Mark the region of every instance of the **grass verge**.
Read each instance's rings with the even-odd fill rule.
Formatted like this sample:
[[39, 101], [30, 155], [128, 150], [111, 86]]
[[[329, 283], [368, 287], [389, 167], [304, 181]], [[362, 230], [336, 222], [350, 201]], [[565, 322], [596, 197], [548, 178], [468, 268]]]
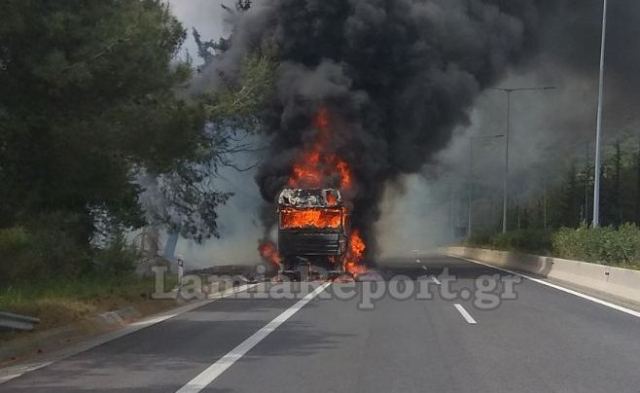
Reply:
[[[102, 312], [111, 311], [127, 306], [135, 305], [143, 309], [140, 311], [168, 308], [176, 302], [172, 300], [154, 300], [150, 298], [154, 290], [154, 278], [139, 278], [131, 276], [124, 278], [113, 278], [89, 277], [72, 280], [54, 280], [35, 283], [21, 284], [0, 288], [0, 310], [37, 317], [41, 319], [41, 323], [37, 326], [37, 332], [67, 325], [82, 319]], [[5, 332], [0, 332], [0, 342], [10, 340], [25, 335], [25, 333]], [[175, 284], [175, 280], [169, 279], [164, 288], [172, 288]]]

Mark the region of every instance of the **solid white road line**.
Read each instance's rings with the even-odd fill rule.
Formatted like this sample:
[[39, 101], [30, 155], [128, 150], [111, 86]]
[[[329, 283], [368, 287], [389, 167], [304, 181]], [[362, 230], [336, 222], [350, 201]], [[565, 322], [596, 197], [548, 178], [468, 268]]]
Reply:
[[456, 308], [466, 321], [467, 323], [472, 324], [477, 324], [476, 320], [472, 317], [462, 305], [458, 304], [454, 304], [455, 309]]
[[628, 308], [588, 295], [549, 282], [541, 279], [536, 278], [520, 273], [471, 259], [460, 257], [454, 257], [457, 258], [485, 266], [517, 276], [527, 279], [532, 281], [561, 291], [584, 299], [622, 312], [627, 314], [640, 318], [640, 312]]
[[432, 278], [433, 282], [437, 284], [438, 285], [442, 284], [441, 283], [435, 276], [430, 277]]
[[224, 372], [260, 342], [301, 309], [314, 298], [327, 288], [331, 283], [327, 282], [320, 286], [306, 296], [291, 307], [282, 313], [266, 325], [244, 341], [181, 388], [175, 393], [197, 393], [203, 390]]

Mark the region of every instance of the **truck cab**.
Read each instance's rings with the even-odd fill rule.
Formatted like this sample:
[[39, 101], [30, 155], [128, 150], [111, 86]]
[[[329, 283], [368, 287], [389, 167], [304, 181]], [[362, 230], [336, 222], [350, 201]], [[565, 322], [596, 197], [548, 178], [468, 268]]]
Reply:
[[331, 275], [337, 275], [343, 272], [343, 261], [347, 252], [350, 227], [350, 213], [348, 208], [344, 205], [340, 191], [336, 189], [305, 189], [285, 188], [279, 195], [277, 203], [278, 225], [278, 252], [282, 258], [284, 273], [292, 278], [305, 280], [316, 271], [324, 271]]

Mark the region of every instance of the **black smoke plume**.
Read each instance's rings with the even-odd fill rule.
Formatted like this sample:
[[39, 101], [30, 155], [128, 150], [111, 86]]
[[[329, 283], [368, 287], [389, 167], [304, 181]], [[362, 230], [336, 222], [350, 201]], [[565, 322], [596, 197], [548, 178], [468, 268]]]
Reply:
[[349, 163], [353, 171], [356, 185], [350, 198], [353, 203], [353, 225], [362, 231], [370, 251], [375, 252], [375, 240], [372, 232], [373, 224], [380, 216], [379, 204], [385, 184], [401, 174], [416, 172], [447, 144], [455, 127], [468, 121], [467, 113], [479, 93], [502, 77], [510, 65], [516, 64], [535, 51], [538, 35], [539, 5], [533, 0], [263, 0], [237, 18], [236, 39], [228, 55], [232, 58], [243, 50], [234, 47], [271, 45], [277, 47], [278, 59], [277, 94], [270, 110], [268, 132], [272, 137], [270, 151], [256, 178], [265, 201], [271, 202], [290, 176], [293, 162], [317, 132], [312, 125], [312, 119], [321, 106], [329, 110], [333, 131], [332, 150]]

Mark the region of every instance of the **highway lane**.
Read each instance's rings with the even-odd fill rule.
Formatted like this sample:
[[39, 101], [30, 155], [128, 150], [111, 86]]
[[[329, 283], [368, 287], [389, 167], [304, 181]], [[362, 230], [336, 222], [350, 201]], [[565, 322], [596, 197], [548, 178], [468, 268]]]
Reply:
[[[637, 370], [640, 365], [640, 323], [638, 319], [526, 280], [517, 287], [518, 299], [504, 302], [496, 310], [478, 311], [469, 301], [434, 299], [429, 301], [397, 300], [387, 297], [379, 301], [373, 311], [352, 312], [357, 308], [357, 301], [319, 303], [318, 309], [301, 311], [286, 326], [269, 337], [244, 360], [219, 378], [206, 392], [249, 391], [259, 388], [263, 391], [294, 392], [406, 392], [410, 391], [467, 392], [638, 392], [640, 380]], [[475, 277], [487, 274], [504, 276], [495, 270], [449, 258], [429, 258], [425, 263], [431, 272], [439, 273], [445, 267], [458, 276], [457, 289], [472, 288]], [[318, 348], [311, 339], [308, 344], [291, 349], [287, 345], [289, 337], [318, 335], [326, 341]], [[415, 277], [424, 273], [407, 263], [386, 271]], [[461, 304], [477, 321], [478, 325], [470, 325], [455, 308], [453, 304]]]
[[263, 326], [295, 301], [289, 300], [249, 300], [228, 298], [220, 300], [100, 346], [47, 367], [27, 374], [0, 386], [0, 392], [40, 392], [44, 393], [100, 391], [105, 392], [175, 392], [185, 383], [208, 366], [214, 360], [224, 355], [238, 343]]
[[[373, 310], [360, 310], [359, 305], [366, 282], [355, 285], [357, 296], [348, 300], [315, 298], [264, 337], [206, 387], [203, 392], [378, 392], [640, 392], [640, 319], [566, 293], [526, 280], [515, 286], [517, 299], [503, 300], [498, 307], [488, 310], [478, 309], [472, 299], [443, 297], [433, 276], [442, 278], [444, 269], [457, 278], [452, 284], [454, 291], [477, 292], [477, 278], [486, 275], [489, 283], [511, 278], [509, 274], [457, 259], [439, 256], [422, 256], [417, 264], [415, 258], [389, 260], [379, 269], [388, 281], [398, 274], [405, 275], [398, 280], [429, 280], [434, 299], [396, 299], [388, 295], [374, 302]], [[0, 392], [175, 392], [295, 304], [297, 300], [253, 300], [223, 299], [203, 307], [0, 385]], [[350, 285], [333, 283], [329, 291]], [[472, 325], [462, 310], [477, 323]]]

